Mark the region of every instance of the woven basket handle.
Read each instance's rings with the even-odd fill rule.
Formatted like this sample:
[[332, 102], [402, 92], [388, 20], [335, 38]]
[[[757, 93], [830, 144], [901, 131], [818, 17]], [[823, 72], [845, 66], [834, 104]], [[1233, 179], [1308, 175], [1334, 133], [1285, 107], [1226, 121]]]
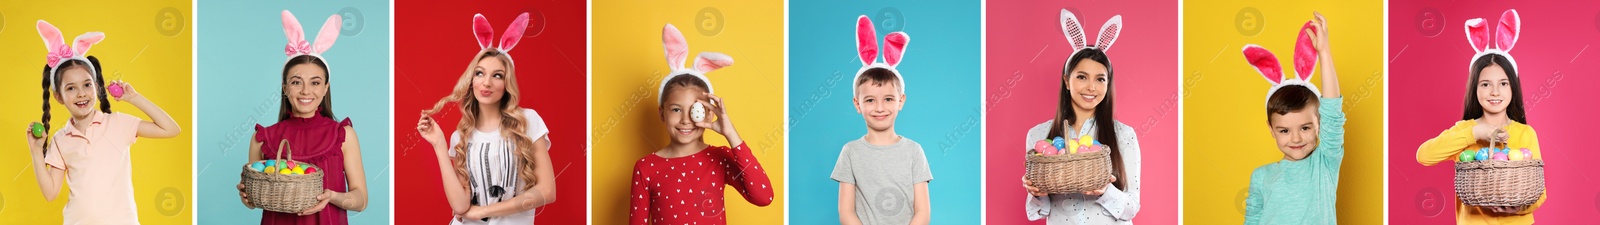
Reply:
[[[279, 160], [294, 161], [292, 158], [293, 154], [287, 139], [281, 140], [277, 155]], [[288, 156], [291, 158], [284, 158], [285, 152], [288, 152]]]

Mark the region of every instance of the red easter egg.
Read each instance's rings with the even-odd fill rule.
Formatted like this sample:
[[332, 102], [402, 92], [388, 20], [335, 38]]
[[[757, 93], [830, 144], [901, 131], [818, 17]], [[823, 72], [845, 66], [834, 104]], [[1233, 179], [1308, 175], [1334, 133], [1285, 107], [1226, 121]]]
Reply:
[[304, 170], [306, 175], [307, 174], [311, 174], [316, 172], [317, 170], [314, 168], [309, 167]]

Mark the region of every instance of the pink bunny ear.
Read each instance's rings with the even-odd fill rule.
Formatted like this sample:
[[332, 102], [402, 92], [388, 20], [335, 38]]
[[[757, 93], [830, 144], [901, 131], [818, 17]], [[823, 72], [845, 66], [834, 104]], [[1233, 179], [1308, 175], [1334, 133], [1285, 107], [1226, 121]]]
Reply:
[[1061, 9], [1060, 18], [1061, 27], [1069, 44], [1073, 49], [1075, 51], [1079, 49], [1085, 48], [1086, 41], [1084, 31], [1081, 23], [1073, 13], [1065, 9]]
[[312, 47], [312, 54], [318, 54], [325, 53], [336, 41], [342, 28], [342, 16], [335, 14], [328, 18], [328, 20], [324, 23], [319, 32]]
[[39, 33], [44, 42], [48, 52], [55, 53], [61, 46], [65, 45], [63, 37], [59, 29], [55, 27], [51, 24], [43, 20], [37, 20], [36, 26]]
[[1472, 48], [1477, 52], [1487, 51], [1489, 35], [1486, 22], [1483, 18], [1473, 18], [1466, 21], [1464, 26], [1467, 37]]
[[1309, 81], [1312, 76], [1312, 72], [1315, 66], [1318, 54], [1311, 36], [1315, 35], [1315, 29], [1311, 21], [1307, 21], [1300, 30], [1297, 40], [1295, 50], [1293, 57], [1296, 75], [1298, 79]]
[[514, 47], [515, 47], [523, 36], [529, 22], [529, 14], [525, 12], [517, 17], [506, 29], [505, 33], [501, 36], [501, 42], [499, 49], [504, 52], [509, 52]]
[[859, 57], [864, 65], [869, 65], [875, 62], [876, 58], [878, 57], [879, 51], [875, 29], [874, 25], [870, 19], [864, 15], [860, 15], [857, 20], [856, 29], [856, 44]]
[[1275, 85], [1284, 81], [1280, 63], [1275, 56], [1271, 52], [1260, 46], [1252, 44], [1248, 44], [1242, 50], [1244, 56], [1249, 63], [1271, 83]]
[[884, 41], [885, 43], [884, 56], [886, 63], [891, 66], [895, 66], [899, 64], [903, 57], [905, 49], [909, 41], [909, 35], [903, 32], [892, 32], [886, 36]]
[[294, 15], [289, 10], [283, 10], [281, 14], [285, 34], [291, 46], [297, 43], [305, 43], [305, 38], [304, 31], [300, 23]]
[[724, 67], [731, 66], [734, 62], [731, 56], [725, 54], [714, 52], [701, 52], [696, 58], [694, 64], [694, 69], [703, 73], [707, 73]]
[[481, 49], [492, 48], [493, 29], [485, 17], [481, 14], [475, 14], [473, 20], [473, 28], [475, 36]]
[[674, 70], [682, 69], [687, 58], [687, 51], [688, 47], [685, 39], [682, 33], [672, 24], [666, 24], [663, 30], [662, 40], [666, 58], [670, 68]]
[[87, 53], [93, 45], [98, 43], [105, 38], [104, 33], [100, 32], [90, 32], [77, 36], [74, 41], [72, 49], [77, 56], [87, 56]]
[[1501, 19], [1497, 25], [1497, 30], [1495, 34], [1494, 41], [1496, 44], [1496, 48], [1506, 52], [1510, 51], [1516, 43], [1520, 33], [1520, 17], [1514, 8], [1506, 11], [1501, 15]]
[[1121, 30], [1123, 26], [1120, 15], [1115, 15], [1104, 24], [1101, 29], [1098, 37], [1096, 47], [1103, 51], [1109, 49], [1119, 36]]

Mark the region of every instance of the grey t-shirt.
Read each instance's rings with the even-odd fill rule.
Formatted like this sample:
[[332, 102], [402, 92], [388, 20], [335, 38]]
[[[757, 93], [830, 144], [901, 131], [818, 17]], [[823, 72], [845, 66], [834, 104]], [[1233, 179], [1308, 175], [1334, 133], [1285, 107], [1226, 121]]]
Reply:
[[855, 212], [863, 224], [908, 224], [913, 216], [914, 184], [928, 182], [933, 178], [921, 145], [907, 138], [901, 136], [899, 142], [884, 146], [872, 145], [862, 138], [848, 143], [843, 147], [831, 178], [842, 183], [849, 183], [855, 185]]

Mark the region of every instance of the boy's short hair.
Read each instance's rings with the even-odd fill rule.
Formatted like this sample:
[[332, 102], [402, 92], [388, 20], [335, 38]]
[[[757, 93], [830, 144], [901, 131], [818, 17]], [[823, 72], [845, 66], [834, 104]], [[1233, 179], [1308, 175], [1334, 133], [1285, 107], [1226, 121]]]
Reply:
[[1299, 111], [1314, 105], [1318, 105], [1319, 101], [1315, 93], [1309, 87], [1298, 85], [1291, 85], [1280, 88], [1269, 97], [1266, 108], [1269, 124], [1273, 114], [1281, 115], [1285, 115], [1290, 112]]
[[869, 83], [876, 86], [894, 85], [899, 93], [904, 93], [904, 87], [899, 86], [900, 79], [895, 72], [885, 68], [871, 68], [862, 72], [853, 83], [856, 88]]

